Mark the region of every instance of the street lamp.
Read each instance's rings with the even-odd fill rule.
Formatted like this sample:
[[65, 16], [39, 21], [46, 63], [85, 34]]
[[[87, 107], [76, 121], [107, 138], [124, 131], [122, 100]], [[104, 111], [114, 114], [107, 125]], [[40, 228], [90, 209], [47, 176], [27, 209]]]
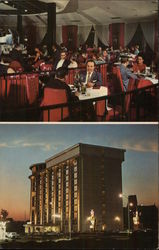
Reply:
[[116, 216], [114, 219], [115, 221], [120, 222], [120, 220], [121, 220], [119, 216]]
[[127, 195], [123, 194], [119, 194], [119, 198], [125, 198], [127, 200], [128, 212], [127, 216], [128, 218], [128, 233], [130, 233], [130, 207], [134, 206], [133, 205], [133, 203], [129, 203], [129, 197]]
[[115, 226], [117, 231], [121, 230], [120, 229], [120, 224], [121, 218], [119, 216], [115, 216], [114, 219], [114, 220], [116, 224]]

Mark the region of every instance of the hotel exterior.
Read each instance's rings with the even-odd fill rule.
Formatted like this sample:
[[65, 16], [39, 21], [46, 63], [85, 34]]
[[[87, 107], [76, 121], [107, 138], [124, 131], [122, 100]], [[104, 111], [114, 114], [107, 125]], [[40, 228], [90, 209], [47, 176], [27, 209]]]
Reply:
[[43, 163], [33, 164], [30, 168], [33, 175], [29, 176], [31, 182], [30, 199], [30, 222], [25, 227], [25, 233], [44, 232], [61, 232], [65, 233], [74, 232], [86, 232], [90, 230], [90, 222], [88, 219], [91, 210], [93, 210], [96, 223], [94, 229], [99, 231], [106, 230], [114, 230], [123, 228], [123, 216], [122, 199], [118, 198], [119, 193], [122, 193], [122, 163], [124, 160], [124, 156], [125, 150], [100, 146], [79, 143], [59, 153], [48, 159]]

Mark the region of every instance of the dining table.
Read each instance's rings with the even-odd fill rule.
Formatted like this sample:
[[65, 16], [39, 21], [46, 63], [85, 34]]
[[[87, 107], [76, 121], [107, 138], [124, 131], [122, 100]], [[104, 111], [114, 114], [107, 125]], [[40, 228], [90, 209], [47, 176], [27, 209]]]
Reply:
[[[107, 99], [99, 100], [95, 99], [97, 98], [104, 97], [108, 96], [108, 88], [105, 86], [93, 86], [95, 87], [87, 88], [86, 87], [86, 91], [83, 95], [82, 92], [79, 92], [78, 97], [81, 104], [85, 101], [89, 101], [92, 102], [95, 110], [96, 116], [102, 116], [105, 112], [107, 108], [108, 104], [108, 100]], [[70, 85], [72, 92], [76, 92], [77, 90], [78, 89], [73, 86], [75, 85]]]

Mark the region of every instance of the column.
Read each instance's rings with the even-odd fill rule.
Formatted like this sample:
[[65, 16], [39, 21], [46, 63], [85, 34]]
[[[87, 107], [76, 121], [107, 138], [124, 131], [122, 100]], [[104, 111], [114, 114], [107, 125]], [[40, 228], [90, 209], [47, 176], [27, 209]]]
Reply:
[[30, 221], [32, 224], [32, 177], [30, 177]]
[[64, 210], [63, 206], [63, 202], [64, 194], [63, 196], [64, 188], [64, 167], [65, 166], [61, 165], [61, 223], [60, 228], [61, 226], [61, 231], [63, 231], [63, 226], [64, 224], [63, 221], [64, 223], [63, 219], [64, 221], [63, 216], [63, 210]]
[[80, 208], [81, 203], [80, 194], [81, 194], [80, 191], [81, 186], [80, 183], [80, 177], [81, 179], [80, 174], [80, 161], [78, 157], [77, 162], [77, 186], [78, 190], [77, 194], [78, 194], [77, 200], [78, 204], [78, 231], [79, 233], [81, 229], [80, 226], [81, 223], [80, 222], [81, 217]]
[[53, 222], [55, 225], [56, 219], [54, 215], [56, 214], [56, 202], [57, 188], [56, 189], [57, 181], [57, 168], [54, 167], [54, 171], [53, 169], [54, 173], [54, 188], [53, 186], [54, 191], [53, 204]]
[[52, 44], [56, 43], [56, 3], [48, 3], [48, 21], [47, 25], [48, 23], [47, 32], [47, 42], [49, 54], [51, 52]]
[[68, 163], [69, 167], [69, 217], [68, 228], [70, 233], [71, 233], [72, 227], [72, 218], [71, 213], [72, 215], [72, 209], [71, 205], [72, 205], [71, 199], [72, 193], [72, 187], [71, 183], [72, 175], [72, 168], [70, 162]]
[[40, 214], [40, 224], [43, 225], [44, 223], [44, 200], [43, 202], [44, 196], [44, 187], [43, 189], [44, 183], [44, 177], [43, 173], [40, 173], [40, 180], [41, 178], [40, 183], [41, 188], [40, 195], [41, 202], [40, 205], [40, 211], [41, 209]]
[[50, 173], [47, 169], [46, 171], [47, 185], [47, 218], [46, 219], [47, 223], [49, 223], [49, 219], [50, 207], [49, 194], [49, 190], [50, 182], [49, 177]]
[[124, 39], [125, 41], [124, 37], [125, 33], [124, 35], [125, 28], [125, 24], [124, 23], [120, 23], [120, 34], [119, 32], [120, 36], [120, 45], [123, 49], [125, 45], [124, 43]]
[[78, 163], [79, 165], [79, 185], [80, 195], [79, 193], [80, 199], [80, 203], [79, 207], [80, 211], [79, 216], [81, 217], [79, 218], [80, 226], [79, 225], [80, 232], [83, 232], [85, 228], [84, 222], [85, 223], [83, 216], [84, 214], [84, 209], [83, 204], [84, 206], [83, 201], [84, 203], [83, 194], [83, 161], [84, 161], [82, 156], [80, 156], [79, 159]]
[[113, 31], [113, 27], [112, 24], [109, 24], [109, 46], [112, 46], [113, 44], [113, 33], [112, 35]]

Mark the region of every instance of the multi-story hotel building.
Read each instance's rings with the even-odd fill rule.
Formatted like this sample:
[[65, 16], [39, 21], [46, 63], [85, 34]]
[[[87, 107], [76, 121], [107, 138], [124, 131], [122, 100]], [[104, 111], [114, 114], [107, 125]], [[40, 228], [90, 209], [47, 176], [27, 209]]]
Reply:
[[96, 222], [96, 230], [114, 230], [117, 228], [123, 229], [123, 220], [122, 199], [119, 198], [119, 193], [122, 193], [122, 163], [124, 160], [124, 154], [125, 150], [100, 146], [79, 143], [61, 152], [46, 160], [45, 163], [33, 164], [30, 168], [32, 172], [32, 176], [29, 176], [31, 182], [30, 199], [30, 221], [25, 227], [25, 233], [38, 232], [59, 231], [67, 233], [68, 232], [85, 232], [89, 230], [90, 222], [87, 218], [90, 216], [90, 212], [93, 208], [95, 214]]

